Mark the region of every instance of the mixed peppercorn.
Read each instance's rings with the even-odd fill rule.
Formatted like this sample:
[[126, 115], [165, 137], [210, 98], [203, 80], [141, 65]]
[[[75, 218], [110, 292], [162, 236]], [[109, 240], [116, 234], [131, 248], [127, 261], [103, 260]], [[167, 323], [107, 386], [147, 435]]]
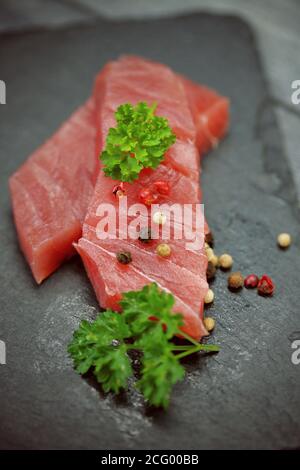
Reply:
[[169, 194], [170, 190], [170, 187], [168, 183], [164, 181], [160, 180], [156, 181], [150, 186], [142, 189], [139, 194], [139, 198], [142, 203], [148, 206], [150, 206], [155, 203], [159, 202], [159, 196], [161, 195], [165, 196]]
[[284, 249], [288, 248], [291, 244], [292, 240], [290, 234], [286, 233], [280, 233], [277, 238], [277, 242], [280, 248]]
[[126, 251], [122, 251], [124, 252], [118, 252], [116, 256], [119, 263], [126, 265], [127, 264], [131, 263], [132, 259], [131, 253]]
[[242, 272], [237, 272], [230, 274], [230, 276], [228, 278], [228, 285], [229, 289], [234, 290], [238, 290], [242, 288], [244, 284], [244, 279], [242, 274], [240, 273]]
[[[266, 273], [259, 278], [255, 273], [248, 274], [245, 278], [240, 271], [229, 274], [227, 279], [228, 287], [231, 291], [239, 291], [244, 287], [248, 289], [257, 289], [258, 294], [264, 296], [272, 296], [275, 290], [275, 286], [273, 281]], [[217, 268], [227, 271], [232, 268], [234, 261], [231, 255], [227, 253], [217, 256], [214, 251], [214, 238], [211, 231], [205, 235], [205, 249], [208, 261], [207, 270], [207, 279], [209, 283], [216, 277]], [[170, 188], [167, 182], [159, 180], [154, 182], [150, 187], [144, 188], [139, 192], [139, 200], [148, 206], [158, 202], [161, 196], [165, 196], [169, 194]], [[167, 243], [159, 243], [156, 247], [156, 252], [159, 257], [166, 258], [170, 256], [172, 252], [171, 246]], [[291, 236], [287, 233], [280, 233], [277, 238], [277, 243], [280, 248], [287, 249], [291, 244]], [[147, 244], [152, 240], [151, 229], [147, 228], [142, 228], [139, 235], [139, 242]], [[118, 252], [116, 255], [118, 262], [125, 265], [132, 262], [131, 252]], [[152, 219], [153, 223], [159, 226], [166, 224], [166, 217], [164, 213], [158, 211], [153, 214]], [[127, 193], [122, 182], [113, 188], [113, 194], [118, 197], [121, 197]], [[215, 320], [210, 317], [204, 317], [204, 325], [209, 333], [215, 328]], [[209, 305], [214, 301], [214, 292], [209, 288], [204, 299], [204, 304]]]
[[[164, 197], [168, 195], [170, 191], [170, 187], [168, 182], [161, 180], [157, 180], [151, 185], [142, 189], [139, 193], [139, 201], [150, 207], [152, 204], [161, 202]], [[156, 247], [156, 254], [162, 258], [166, 258], [170, 256], [172, 251], [170, 244], [166, 243], [159, 243]], [[138, 240], [144, 244], [149, 244], [153, 239], [151, 229], [146, 227], [140, 229]], [[156, 211], [152, 217], [152, 222], [158, 226], [163, 226], [167, 221], [166, 215], [160, 211]], [[125, 265], [132, 262], [131, 252], [120, 252], [116, 254], [116, 256], [118, 262]], [[124, 183], [122, 182], [113, 187], [113, 194], [117, 197], [121, 197], [126, 194]]]
[[[275, 288], [275, 286], [271, 278], [265, 274], [260, 278], [255, 274], [249, 274], [244, 278], [241, 272], [234, 272], [229, 275], [227, 280], [228, 288], [232, 291], [239, 291], [243, 286], [247, 288], [257, 288], [258, 293], [261, 295], [273, 295]], [[216, 274], [217, 268], [218, 267], [225, 271], [229, 270], [232, 268], [234, 261], [231, 255], [227, 253], [225, 253], [218, 257], [215, 254], [211, 244], [207, 242], [213, 240], [211, 232], [206, 238], [205, 249], [208, 260], [207, 273], [207, 279], [209, 282], [213, 280]], [[209, 299], [211, 298], [210, 289], [207, 294]], [[204, 299], [204, 303], [211, 303], [205, 299]]]
[[[258, 294], [262, 296], [273, 296], [275, 289], [275, 285], [271, 277], [266, 274], [264, 274], [260, 277], [253, 273], [249, 274], [245, 277], [243, 276], [241, 272], [233, 272], [227, 277], [228, 289], [233, 292], [236, 292], [240, 290], [244, 287], [248, 289], [256, 289]], [[214, 252], [213, 248], [214, 240], [212, 233], [211, 232], [205, 236], [205, 248], [208, 261], [207, 272], [207, 279], [209, 283], [215, 278], [218, 267], [225, 271], [230, 270], [234, 262], [232, 256], [226, 253], [225, 253], [218, 257]], [[280, 233], [277, 238], [277, 244], [282, 249], [286, 249], [291, 245], [292, 241], [290, 234], [286, 233]], [[210, 317], [204, 317], [204, 324], [208, 332], [211, 332], [215, 326], [215, 320]], [[214, 295], [213, 290], [209, 289], [204, 299], [204, 304], [208, 305], [212, 303], [214, 299]]]
[[274, 289], [275, 291], [275, 286], [271, 278], [265, 274], [260, 279], [257, 286], [258, 293], [261, 295], [273, 295]]
[[254, 274], [249, 274], [244, 280], [244, 286], [247, 288], [256, 288], [258, 284], [259, 280], [258, 276]]

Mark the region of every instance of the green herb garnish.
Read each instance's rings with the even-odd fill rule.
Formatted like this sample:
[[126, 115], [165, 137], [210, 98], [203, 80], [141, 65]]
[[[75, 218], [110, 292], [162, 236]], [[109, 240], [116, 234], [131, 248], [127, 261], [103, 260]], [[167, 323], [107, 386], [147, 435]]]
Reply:
[[117, 127], [109, 129], [108, 135], [106, 141], [106, 146], [100, 157], [104, 165], [104, 171], [105, 175], [119, 181], [130, 182], [138, 178], [140, 171], [144, 168], [156, 168], [162, 161], [165, 153], [171, 145], [175, 142], [176, 138], [166, 118], [154, 114], [156, 107], [156, 103], [149, 107], [145, 102], [141, 102], [134, 106], [128, 103], [118, 106], [115, 116], [117, 123]]
[[[174, 302], [174, 296], [161, 290], [154, 283], [146, 286], [141, 290], [124, 293], [121, 302], [122, 314], [108, 309], [103, 313], [99, 314], [94, 322], [82, 321], [71, 342], [68, 347], [68, 351], [73, 359], [77, 373], [84, 374], [92, 369], [97, 380], [102, 386], [105, 392], [111, 391], [116, 393], [127, 387], [128, 378], [133, 375], [131, 360], [128, 354], [129, 350], [137, 350], [142, 353], [141, 362], [141, 378], [135, 383], [150, 405], [168, 407], [172, 387], [176, 382], [183, 379], [185, 371], [179, 359], [198, 351], [215, 352], [219, 351], [219, 346], [200, 344], [179, 329], [183, 324], [182, 315], [172, 313]], [[176, 346], [171, 340], [178, 332], [190, 343]]]

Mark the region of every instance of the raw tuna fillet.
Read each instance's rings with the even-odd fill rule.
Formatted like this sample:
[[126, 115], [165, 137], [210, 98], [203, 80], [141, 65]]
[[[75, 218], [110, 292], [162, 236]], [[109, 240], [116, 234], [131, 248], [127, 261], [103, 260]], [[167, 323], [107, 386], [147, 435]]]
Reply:
[[14, 218], [17, 229], [21, 247], [30, 266], [35, 280], [39, 283], [57, 269], [61, 262], [70, 257], [75, 252], [72, 243], [81, 236], [83, 220], [92, 194], [99, 169], [98, 159], [95, 158], [95, 129], [94, 104], [91, 98], [87, 103], [77, 110], [66, 123], [21, 166], [12, 176], [9, 182], [12, 199]]
[[215, 147], [218, 145], [219, 141], [227, 132], [229, 123], [229, 99], [219, 95], [214, 91], [204, 86], [199, 85], [183, 77], [181, 77], [185, 88], [189, 105], [192, 113], [196, 128], [197, 133], [197, 137], [196, 141], [198, 150], [202, 154]]
[[[58, 130], [54, 136], [38, 149], [10, 179], [10, 186], [15, 220], [21, 246], [31, 268], [35, 279], [39, 283], [57, 269], [60, 264], [74, 253], [73, 244], [81, 235], [81, 228], [99, 168], [98, 159], [102, 144], [99, 130], [97, 140], [92, 99], [82, 107]], [[191, 140], [188, 142], [179, 138], [171, 151], [167, 152], [166, 164], [170, 163], [177, 171], [198, 181], [199, 177], [198, 152], [194, 144], [194, 124], [198, 117], [197, 112], [204, 113], [209, 117], [209, 121], [216, 131], [214, 135], [218, 138], [218, 131], [223, 135], [228, 117], [219, 102], [225, 100], [210, 90], [197, 85], [181, 77], [193, 115], [188, 117], [189, 122], [183, 123], [180, 106], [176, 106], [172, 116], [174, 126], [180, 138], [182, 133]], [[98, 86], [97, 100], [101, 106], [101, 94], [105, 95], [105, 77], [112, 64], [108, 64], [98, 77], [98, 83], [103, 82], [103, 87]], [[127, 75], [139, 73], [135, 68], [140, 59], [131, 58]], [[199, 149], [208, 149], [207, 132], [203, 133], [203, 147], [197, 131], [196, 139], [200, 142]], [[168, 80], [161, 85], [160, 93], [168, 93]], [[151, 75], [144, 77], [146, 86], [151, 87]], [[120, 83], [125, 89], [126, 85], [120, 76]], [[173, 73], [168, 69], [169, 81]], [[177, 93], [183, 85], [177, 84]], [[167, 67], [159, 66], [166, 71]], [[149, 61], [147, 67], [152, 68]]]
[[[194, 166], [198, 156], [217, 146], [219, 141], [225, 136], [229, 126], [229, 100], [208, 87], [200, 85], [190, 80], [183, 76], [178, 75], [185, 91], [186, 97], [196, 129], [196, 140], [198, 152], [193, 148], [192, 155], [195, 151], [195, 156], [187, 159], [183, 162], [180, 158], [180, 147], [176, 156], [176, 161], [181, 169], [190, 169], [192, 172], [198, 168]], [[119, 85], [119, 93], [128, 91], [124, 82], [139, 73], [143, 74], [143, 79], [136, 91], [138, 96], [143, 97], [143, 83], [147, 91], [147, 95], [151, 101], [155, 101], [158, 92], [165, 93], [168, 97], [168, 81], [155, 91], [151, 87], [151, 76], [147, 74], [147, 66], [151, 68], [151, 66], [154, 62], [148, 60], [143, 72], [137, 69], [139, 65], [139, 61], [144, 60], [134, 56], [123, 56], [118, 60], [126, 64], [127, 69], [121, 72], [115, 87], [115, 94]], [[101, 103], [102, 97], [105, 92], [106, 86], [106, 75], [116, 62], [111, 62], [106, 64], [101, 74], [97, 80], [99, 93], [97, 95], [98, 104]], [[177, 105], [172, 116], [173, 122], [173, 127], [179, 138], [181, 130], [178, 124], [182, 118], [179, 107]], [[103, 147], [102, 136], [102, 132], [99, 130], [96, 147], [97, 156]], [[106, 135], [109, 128], [113, 126], [115, 121], [112, 114], [103, 130], [103, 134]], [[186, 125], [185, 135], [194, 138], [191, 122], [187, 122]], [[161, 64], [155, 63], [159, 74], [161, 66], [171, 74], [174, 73], [165, 66]], [[168, 112], [164, 113], [164, 109], [160, 109], [157, 113], [168, 117]], [[135, 101], [138, 102], [140, 98], [136, 97]]]
[[[103, 307], [118, 309], [122, 292], [140, 288], [144, 285], [153, 282], [174, 295], [176, 303], [174, 310], [182, 313], [185, 321], [184, 330], [198, 340], [207, 333], [202, 322], [203, 300], [208, 288], [206, 278], [207, 258], [205, 254], [203, 231], [197, 235], [201, 241], [200, 248], [187, 252], [184, 240], [167, 240], [173, 249], [170, 258], [162, 258], [157, 255], [155, 250], [158, 240], [145, 244], [139, 240], [125, 239], [98, 239], [101, 235], [99, 209], [100, 204], [110, 204], [116, 209], [117, 219], [120, 213], [119, 200], [111, 191], [117, 182], [105, 176], [102, 170], [98, 178], [95, 189], [83, 227], [83, 235], [77, 246], [99, 301]], [[172, 190], [167, 197], [161, 196], [159, 203], [200, 203], [199, 174], [199, 158], [195, 150], [196, 138], [196, 129], [181, 79], [168, 68], [160, 64], [133, 57], [124, 57], [107, 65], [104, 72], [95, 84], [95, 98], [99, 145], [103, 147], [109, 128], [115, 125], [114, 112], [119, 105], [125, 102], [135, 103], [145, 100], [150, 106], [154, 101], [158, 104], [156, 114], [167, 116], [170, 124], [177, 136], [177, 141], [169, 150], [167, 159], [155, 170], [143, 170], [136, 182], [126, 185], [128, 206], [139, 201], [138, 196], [140, 190], [151, 185], [156, 180], [167, 180]], [[120, 251], [130, 251], [133, 261], [127, 265], [119, 264], [115, 255]], [[188, 167], [184, 173], [179, 166], [192, 151], [194, 160], [192, 172]], [[149, 220], [150, 216], [148, 211], [141, 224]]]

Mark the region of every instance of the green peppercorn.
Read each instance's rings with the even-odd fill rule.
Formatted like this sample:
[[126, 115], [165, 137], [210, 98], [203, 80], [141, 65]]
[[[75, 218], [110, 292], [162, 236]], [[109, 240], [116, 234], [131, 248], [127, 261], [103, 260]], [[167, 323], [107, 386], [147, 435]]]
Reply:
[[132, 257], [130, 252], [122, 251], [124, 252], [121, 252], [117, 253], [116, 257], [117, 257], [118, 262], [125, 265], [130, 263], [132, 261]]
[[145, 227], [140, 230], [139, 239], [141, 242], [145, 243], [149, 243], [151, 240], [151, 229], [146, 227]]

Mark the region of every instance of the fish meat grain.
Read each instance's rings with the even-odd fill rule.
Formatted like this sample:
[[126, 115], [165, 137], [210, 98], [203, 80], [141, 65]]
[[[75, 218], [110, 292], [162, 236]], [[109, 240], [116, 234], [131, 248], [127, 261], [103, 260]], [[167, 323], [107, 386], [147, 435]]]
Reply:
[[40, 283], [60, 266], [59, 265], [74, 254], [73, 242], [81, 236], [83, 220], [91, 197], [93, 193], [98, 170], [98, 160], [95, 156], [95, 131], [94, 104], [91, 98], [87, 103], [77, 110], [66, 123], [62, 125], [55, 135], [34, 152], [30, 158], [11, 176], [9, 183], [12, 201], [13, 213], [21, 247], [31, 269], [36, 282]]

